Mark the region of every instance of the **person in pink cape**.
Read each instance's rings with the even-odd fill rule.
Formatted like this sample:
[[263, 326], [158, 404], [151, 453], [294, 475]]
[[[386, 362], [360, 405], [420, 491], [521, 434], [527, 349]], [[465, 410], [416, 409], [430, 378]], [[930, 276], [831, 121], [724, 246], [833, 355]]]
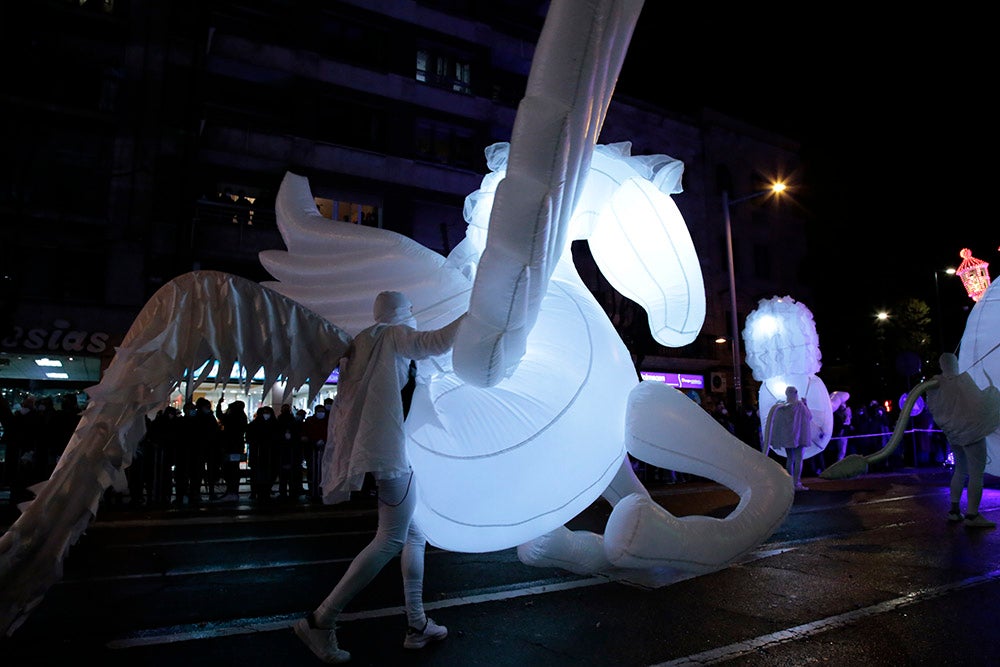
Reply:
[[785, 389], [786, 401], [777, 403], [771, 409], [766, 422], [766, 432], [763, 439], [762, 451], [766, 456], [771, 447], [784, 448], [786, 456], [786, 467], [796, 490], [809, 490], [801, 481], [804, 448], [810, 443], [811, 437], [810, 431], [811, 413], [804, 399], [799, 399], [797, 387], [789, 386]]

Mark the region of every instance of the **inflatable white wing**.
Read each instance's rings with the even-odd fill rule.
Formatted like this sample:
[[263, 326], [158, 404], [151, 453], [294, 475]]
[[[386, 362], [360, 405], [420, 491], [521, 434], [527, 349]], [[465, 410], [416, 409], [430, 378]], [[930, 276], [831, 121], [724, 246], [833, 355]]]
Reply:
[[465, 382], [484, 387], [492, 386], [508, 375], [521, 359], [558, 260], [568, 243], [567, 227], [577, 201], [643, 0], [583, 0], [573, 3], [552, 3], [535, 54], [525, 96], [518, 109], [512, 135], [509, 174], [498, 187], [492, 217], [504, 224], [490, 223], [490, 239], [482, 258], [470, 302], [469, 317], [462, 323], [453, 352], [455, 369]]
[[445, 257], [396, 232], [325, 218], [319, 214], [307, 178], [289, 172], [284, 177], [276, 199], [276, 213], [278, 225], [288, 250], [266, 250], [259, 254], [261, 263], [277, 281], [262, 284], [311, 309], [352, 336], [373, 323], [372, 309], [374, 298], [381, 290], [403, 291], [410, 298], [419, 329], [431, 329], [443, 326], [465, 312], [472, 279], [445, 263]]

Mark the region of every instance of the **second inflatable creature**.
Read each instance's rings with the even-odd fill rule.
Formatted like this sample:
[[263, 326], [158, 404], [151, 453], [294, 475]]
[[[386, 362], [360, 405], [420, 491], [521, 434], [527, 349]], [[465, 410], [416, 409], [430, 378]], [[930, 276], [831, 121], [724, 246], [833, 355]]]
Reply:
[[[829, 393], [823, 381], [816, 375], [821, 367], [821, 353], [813, 315], [805, 305], [787, 296], [759, 300], [757, 308], [748, 315], [743, 332], [747, 363], [752, 369], [754, 379], [762, 383], [759, 390], [758, 409], [764, 425], [773, 406], [785, 400], [786, 387], [795, 386], [799, 397], [806, 403], [812, 415], [810, 426], [810, 443], [803, 448], [802, 459], [807, 459], [823, 452], [830, 440], [833, 428], [833, 410]], [[780, 456], [787, 456], [784, 446], [777, 445], [771, 448]]]

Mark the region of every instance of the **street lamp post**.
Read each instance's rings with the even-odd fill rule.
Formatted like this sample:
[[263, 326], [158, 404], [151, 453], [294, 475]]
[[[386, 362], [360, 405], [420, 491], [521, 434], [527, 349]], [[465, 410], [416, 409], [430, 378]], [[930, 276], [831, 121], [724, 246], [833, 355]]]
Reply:
[[887, 311], [882, 310], [877, 312], [875, 316], [876, 324], [877, 358], [876, 364], [879, 371], [879, 394], [883, 396], [886, 395], [887, 387], [886, 376], [885, 345], [885, 328], [891, 317]]
[[935, 304], [936, 312], [938, 322], [939, 336], [939, 346], [943, 351], [945, 347], [945, 342], [943, 322], [944, 317], [941, 304], [938, 275], [943, 272], [949, 275], [955, 275], [956, 269], [950, 267], [943, 270], [934, 269]]
[[740, 414], [742, 410], [742, 379], [741, 368], [740, 333], [738, 327], [737, 302], [735, 283], [734, 254], [733, 247], [731, 214], [730, 209], [737, 204], [768, 194], [782, 192], [785, 188], [784, 183], [775, 183], [768, 189], [756, 192], [731, 200], [727, 189], [723, 189], [722, 196], [727, 253], [730, 302], [730, 320], [732, 339], [732, 358], [734, 377], [733, 383], [735, 395], [735, 405], [736, 413]]

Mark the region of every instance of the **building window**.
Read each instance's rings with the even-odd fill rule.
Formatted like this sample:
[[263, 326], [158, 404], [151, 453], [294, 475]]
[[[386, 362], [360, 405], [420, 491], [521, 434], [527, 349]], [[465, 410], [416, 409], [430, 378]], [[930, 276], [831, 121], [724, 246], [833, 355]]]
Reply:
[[315, 197], [315, 201], [319, 212], [325, 218], [367, 226], [376, 227], [382, 227], [381, 214], [381, 209], [374, 205], [334, 199]]
[[428, 63], [430, 58], [429, 53], [425, 50], [418, 50], [416, 54], [416, 72], [415, 76], [416, 80], [423, 82], [428, 82]]
[[322, 96], [317, 114], [311, 118], [309, 124], [316, 128], [316, 135], [320, 140], [361, 149], [381, 152], [386, 150], [385, 128], [392, 125], [385, 121], [386, 112], [378, 106], [333, 95]]
[[470, 78], [471, 66], [468, 62], [453, 62], [454, 76], [454, 81], [452, 84], [452, 90], [456, 92], [467, 94], [471, 94]]
[[418, 49], [416, 53], [415, 68], [415, 79], [436, 87], [449, 89], [455, 92], [471, 95], [471, 64], [467, 59], [435, 52], [429, 49]]
[[114, 13], [114, 0], [74, 0], [84, 9], [106, 13]]
[[414, 133], [416, 154], [420, 158], [444, 164], [468, 168], [478, 166], [477, 160], [482, 158], [482, 142], [476, 141], [476, 134], [472, 129], [429, 119], [417, 119]]

